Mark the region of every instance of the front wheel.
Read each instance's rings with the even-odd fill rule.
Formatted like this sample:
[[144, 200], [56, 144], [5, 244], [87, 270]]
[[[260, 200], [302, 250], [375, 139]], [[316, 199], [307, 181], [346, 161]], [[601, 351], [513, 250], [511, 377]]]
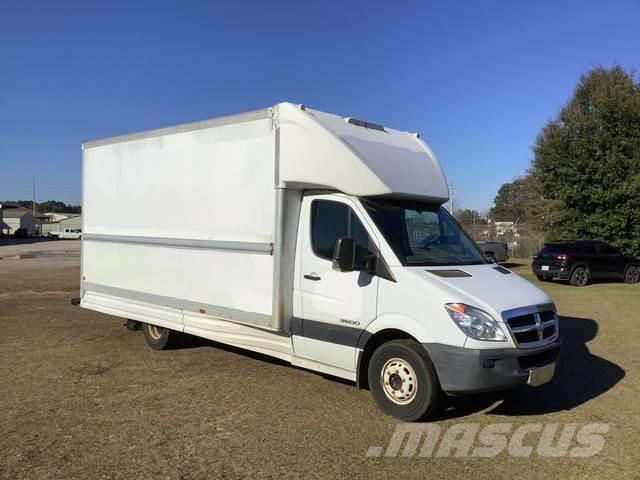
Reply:
[[144, 337], [147, 344], [153, 349], [158, 350], [171, 349], [180, 346], [182, 338], [181, 332], [176, 331], [150, 324], [144, 323], [142, 327]]
[[371, 393], [378, 407], [384, 412], [392, 416], [405, 421], [416, 421], [432, 415], [437, 411], [443, 395], [434, 365], [422, 346], [413, 340], [400, 339], [390, 341], [382, 345], [375, 350], [370, 360], [368, 370], [368, 382]]
[[629, 283], [631, 284], [638, 283], [640, 280], [640, 269], [636, 266], [630, 266], [626, 268], [624, 279], [625, 283]]
[[570, 280], [571, 285], [576, 286], [586, 286], [589, 281], [589, 274], [586, 268], [582, 267], [576, 267], [572, 273]]

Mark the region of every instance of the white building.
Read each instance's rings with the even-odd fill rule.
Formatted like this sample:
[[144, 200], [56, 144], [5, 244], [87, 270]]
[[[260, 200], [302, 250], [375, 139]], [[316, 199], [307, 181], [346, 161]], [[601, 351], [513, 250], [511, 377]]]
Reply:
[[58, 214], [61, 215], [66, 215], [65, 218], [62, 218], [58, 221], [53, 221], [41, 224], [41, 233], [43, 236], [47, 236], [51, 233], [55, 233], [60, 232], [64, 230], [64, 228], [82, 228], [82, 214]]
[[19, 208], [3, 209], [2, 218], [3, 216], [2, 227], [2, 234], [7, 235], [13, 235], [16, 230], [20, 228], [25, 228], [30, 236], [34, 231], [34, 219], [31, 210], [24, 207], [17, 207]]
[[18, 205], [10, 203], [0, 203], [0, 235], [4, 234], [5, 230], [9, 228], [9, 226], [4, 223], [4, 212], [5, 212], [10, 209], [14, 209], [18, 208]]

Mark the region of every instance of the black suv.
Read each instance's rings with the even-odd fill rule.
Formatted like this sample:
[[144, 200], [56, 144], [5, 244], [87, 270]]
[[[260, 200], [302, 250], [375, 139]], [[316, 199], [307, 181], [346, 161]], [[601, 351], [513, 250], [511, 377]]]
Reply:
[[608, 244], [598, 241], [564, 241], [546, 243], [544, 247], [533, 259], [532, 270], [539, 280], [546, 281], [554, 279], [567, 280], [574, 286], [583, 286], [593, 279], [621, 279], [628, 283], [637, 283], [640, 279], [640, 261], [632, 256], [622, 254]]

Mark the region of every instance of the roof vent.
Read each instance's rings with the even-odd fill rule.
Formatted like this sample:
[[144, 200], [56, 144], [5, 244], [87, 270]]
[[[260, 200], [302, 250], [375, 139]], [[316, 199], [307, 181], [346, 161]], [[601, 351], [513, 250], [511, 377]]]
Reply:
[[343, 119], [348, 123], [353, 125], [384, 132], [385, 130], [383, 125], [373, 123], [362, 120], [357, 119], [350, 117]]

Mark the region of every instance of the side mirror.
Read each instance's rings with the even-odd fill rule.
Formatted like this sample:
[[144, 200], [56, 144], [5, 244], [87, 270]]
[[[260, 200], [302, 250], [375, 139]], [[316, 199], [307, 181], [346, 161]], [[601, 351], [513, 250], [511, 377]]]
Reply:
[[342, 272], [350, 272], [355, 270], [355, 239], [348, 237], [342, 237], [337, 240], [335, 245], [332, 263], [332, 269]]

